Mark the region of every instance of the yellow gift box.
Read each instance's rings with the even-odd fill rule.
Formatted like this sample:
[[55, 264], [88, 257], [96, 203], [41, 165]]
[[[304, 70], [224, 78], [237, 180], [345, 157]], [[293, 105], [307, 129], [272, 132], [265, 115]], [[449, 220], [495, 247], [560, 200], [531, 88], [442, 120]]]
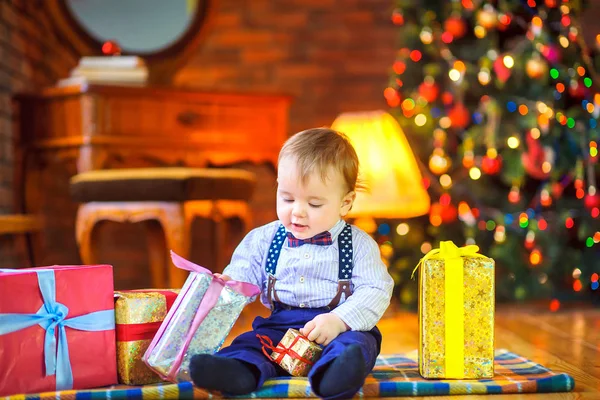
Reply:
[[150, 370], [142, 361], [142, 357], [165, 317], [168, 311], [178, 295], [179, 290], [162, 289], [149, 289], [145, 290], [135, 290], [115, 291], [115, 314], [117, 349], [117, 364], [118, 378], [120, 383], [131, 385], [141, 385], [160, 382], [160, 377]]
[[445, 379], [479, 379], [492, 378], [494, 374], [494, 311], [495, 305], [494, 260], [478, 253], [478, 246], [472, 245], [459, 248], [451, 241], [440, 242], [440, 248], [431, 251], [423, 257], [415, 269], [419, 268], [419, 372], [424, 378]]

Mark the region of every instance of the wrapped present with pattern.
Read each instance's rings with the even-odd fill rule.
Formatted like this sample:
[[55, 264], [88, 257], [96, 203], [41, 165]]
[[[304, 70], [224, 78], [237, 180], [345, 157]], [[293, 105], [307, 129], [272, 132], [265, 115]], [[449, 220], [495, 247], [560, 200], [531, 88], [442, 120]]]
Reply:
[[322, 353], [322, 347], [314, 342], [310, 341], [307, 337], [303, 335], [296, 329], [288, 329], [286, 333], [277, 346], [273, 346], [272, 341], [267, 336], [261, 335], [257, 335], [262, 345], [263, 353], [274, 361], [293, 376], [300, 377], [306, 377], [313, 365], [320, 357]]
[[116, 363], [113, 271], [110, 265], [88, 266], [57, 266], [0, 271], [0, 396], [5, 395], [100, 387], [117, 383]]
[[419, 372], [425, 378], [450, 379], [477, 379], [492, 378], [494, 374], [494, 313], [495, 303], [494, 260], [478, 253], [479, 249], [475, 244], [459, 248], [451, 240], [440, 243], [440, 248], [431, 251], [423, 257], [415, 269], [419, 268]]
[[128, 290], [115, 292], [115, 315], [116, 329], [118, 378], [120, 383], [131, 385], [141, 385], [159, 382], [161, 378], [149, 369], [143, 361], [142, 358], [150, 343], [175, 300], [180, 290], [169, 290], [149, 289], [147, 290]]
[[163, 379], [173, 382], [190, 381], [189, 364], [191, 357], [197, 354], [213, 354], [218, 351], [243, 309], [260, 290], [256, 285], [232, 280], [226, 281], [213, 275], [210, 271], [183, 258], [171, 251], [171, 257], [175, 266], [191, 272], [179, 294], [144, 355], [142, 360]]

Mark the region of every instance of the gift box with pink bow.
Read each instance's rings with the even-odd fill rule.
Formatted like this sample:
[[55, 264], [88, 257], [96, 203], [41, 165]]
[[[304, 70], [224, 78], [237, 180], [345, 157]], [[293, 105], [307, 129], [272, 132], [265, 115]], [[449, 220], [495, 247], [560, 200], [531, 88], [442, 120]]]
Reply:
[[225, 281], [215, 276], [207, 269], [197, 265], [171, 252], [172, 261], [176, 267], [191, 271], [175, 302], [165, 318], [143, 357], [144, 362], [162, 378], [173, 382], [190, 381], [189, 370], [189, 362], [192, 356], [198, 354], [213, 354], [219, 350], [242, 310], [260, 290], [256, 285], [231, 280]]

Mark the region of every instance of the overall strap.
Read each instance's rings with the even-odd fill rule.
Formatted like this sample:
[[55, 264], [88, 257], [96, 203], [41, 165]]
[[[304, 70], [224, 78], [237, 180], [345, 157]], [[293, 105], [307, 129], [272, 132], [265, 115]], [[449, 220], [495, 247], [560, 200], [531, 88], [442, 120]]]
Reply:
[[335, 308], [340, 302], [342, 294], [344, 294], [346, 299], [352, 294], [351, 283], [353, 264], [353, 255], [352, 232], [351, 226], [347, 223], [338, 237], [339, 264], [338, 269], [338, 289], [336, 295], [332, 300], [328, 306], [331, 309]]
[[286, 231], [284, 226], [280, 225], [270, 245], [266, 263], [265, 266], [265, 270], [268, 276], [267, 297], [272, 307], [273, 305], [273, 298], [279, 302], [279, 299], [275, 291], [274, 287], [276, 280], [275, 275], [278, 261], [283, 243], [286, 238]]

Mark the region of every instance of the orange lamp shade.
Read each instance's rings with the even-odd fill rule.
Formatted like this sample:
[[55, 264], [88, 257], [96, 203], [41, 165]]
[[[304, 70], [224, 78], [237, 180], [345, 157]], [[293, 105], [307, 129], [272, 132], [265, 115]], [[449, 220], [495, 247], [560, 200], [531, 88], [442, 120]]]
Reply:
[[430, 198], [422, 182], [422, 177], [416, 159], [400, 126], [393, 116], [383, 111], [379, 110], [367, 112], [344, 113], [338, 116], [332, 124], [331, 128], [347, 135], [356, 150], [360, 163], [359, 178], [366, 186], [369, 192], [359, 192], [349, 217], [394, 218], [409, 218], [427, 214], [430, 207]]

